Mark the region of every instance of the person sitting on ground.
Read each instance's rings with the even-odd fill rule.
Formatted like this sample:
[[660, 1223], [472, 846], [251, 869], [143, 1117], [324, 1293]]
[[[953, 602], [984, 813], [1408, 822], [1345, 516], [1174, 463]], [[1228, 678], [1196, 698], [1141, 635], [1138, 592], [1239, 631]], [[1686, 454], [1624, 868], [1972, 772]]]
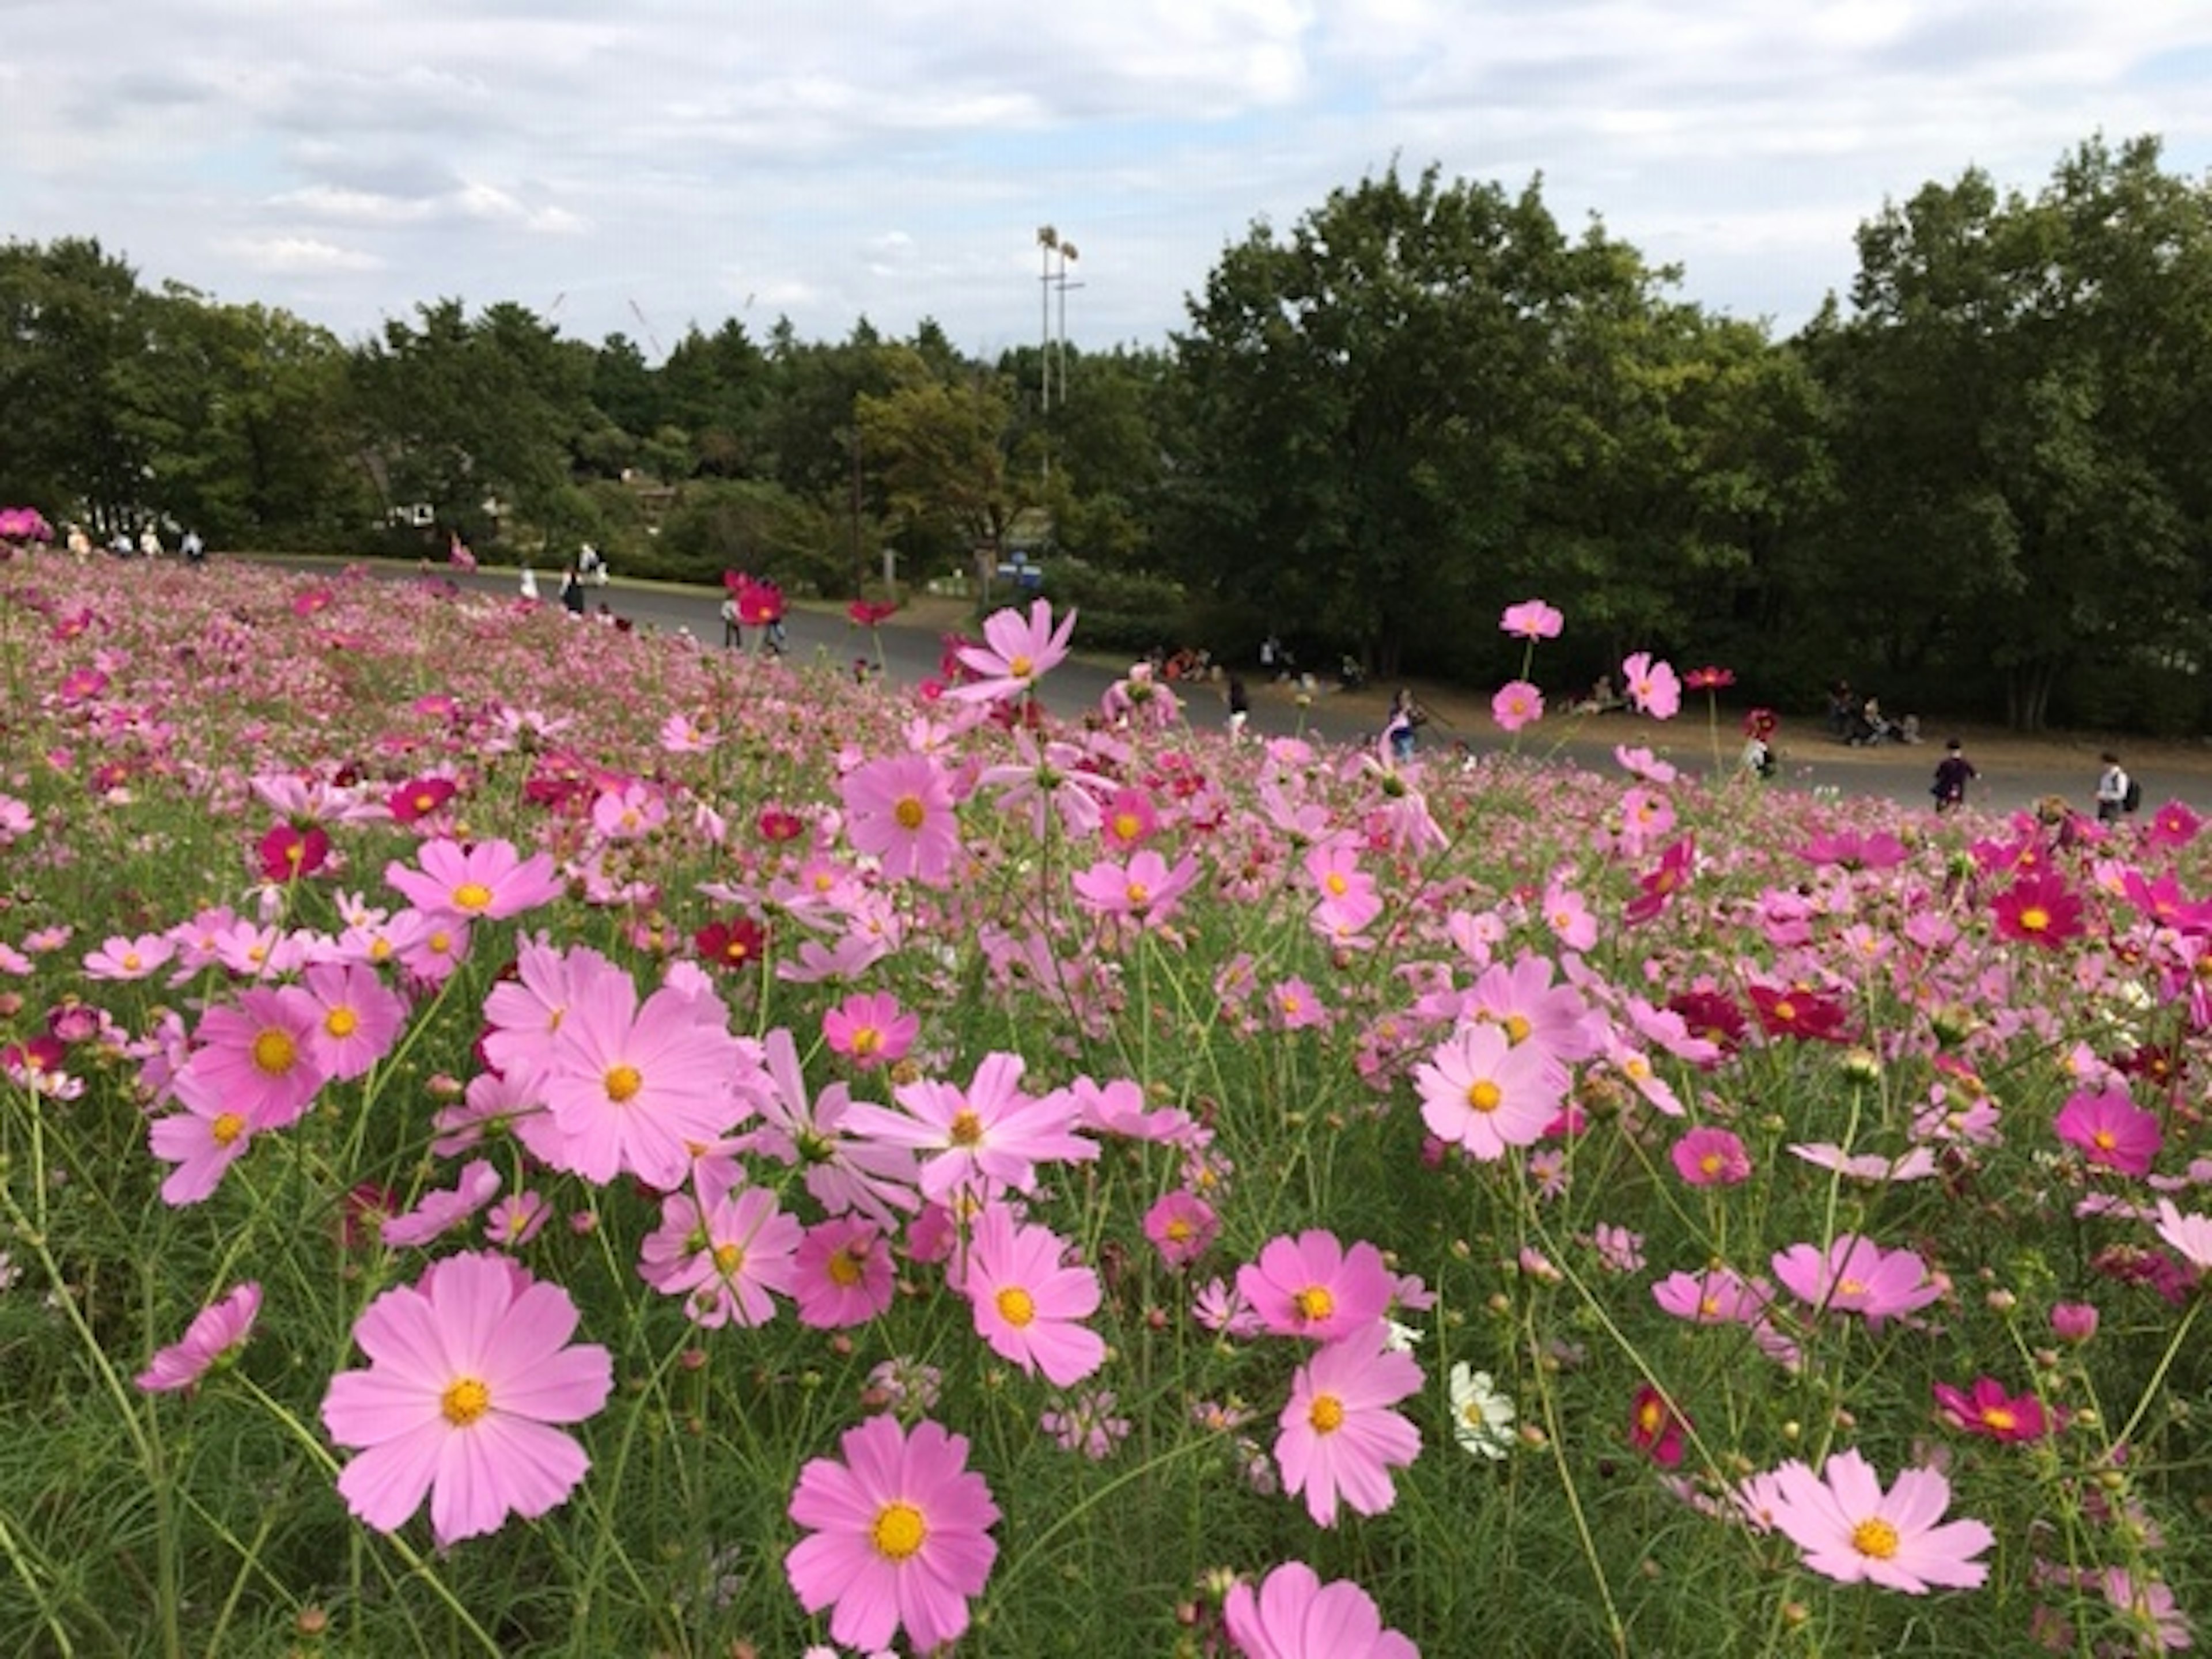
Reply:
[[1838, 678], [1831, 687], [1827, 694], [1827, 718], [1832, 733], [1837, 738], [1848, 740], [1855, 730], [1862, 708], [1846, 679]]
[[1624, 702], [1616, 691], [1610, 676], [1601, 674], [1587, 697], [1572, 705], [1571, 712], [1582, 716], [1615, 711], [1624, 707]]
[[1978, 777], [1978, 770], [1964, 755], [1960, 741], [1954, 738], [1947, 743], [1945, 757], [1937, 764], [1931, 788], [1938, 814], [1954, 811], [1964, 805], [1968, 785]]

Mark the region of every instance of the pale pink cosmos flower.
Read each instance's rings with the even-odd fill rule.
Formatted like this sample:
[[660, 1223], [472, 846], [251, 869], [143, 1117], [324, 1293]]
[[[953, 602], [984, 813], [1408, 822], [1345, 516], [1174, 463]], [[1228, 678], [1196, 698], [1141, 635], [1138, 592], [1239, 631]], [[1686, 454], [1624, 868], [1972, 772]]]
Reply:
[[1939, 1173], [1934, 1152], [1924, 1146], [1912, 1147], [1893, 1158], [1880, 1154], [1850, 1154], [1846, 1149], [1830, 1143], [1790, 1143], [1785, 1150], [1805, 1162], [1855, 1180], [1880, 1184], [1911, 1182], [1929, 1178]]
[[1379, 1611], [1364, 1589], [1350, 1581], [1323, 1582], [1303, 1562], [1287, 1562], [1271, 1571], [1256, 1591], [1242, 1581], [1232, 1586], [1224, 1601], [1223, 1614], [1229, 1638], [1245, 1659], [1420, 1659], [1416, 1644], [1398, 1632], [1382, 1627]]
[[1219, 1232], [1219, 1220], [1212, 1208], [1196, 1194], [1181, 1188], [1163, 1196], [1147, 1211], [1142, 1224], [1144, 1232], [1170, 1270], [1181, 1271], [1194, 1264], [1212, 1245]]
[[1547, 888], [1540, 907], [1545, 924], [1566, 950], [1586, 952], [1595, 947], [1600, 930], [1595, 915], [1580, 894], [1556, 878]]
[[776, 1313], [773, 1292], [789, 1295], [796, 1285], [794, 1257], [803, 1232], [799, 1220], [781, 1212], [772, 1190], [746, 1185], [705, 1204], [688, 1193], [672, 1194], [663, 1200], [661, 1226], [641, 1244], [639, 1275], [662, 1293], [684, 1297], [686, 1316], [703, 1328], [718, 1328], [731, 1322], [750, 1328], [769, 1323]]
[[975, 1222], [961, 1288], [971, 1303], [975, 1329], [994, 1351], [1031, 1375], [1039, 1373], [1061, 1389], [1096, 1371], [1104, 1358], [1105, 1343], [1081, 1321], [1096, 1311], [1102, 1297], [1097, 1276], [1088, 1268], [1065, 1264], [1071, 1247], [1048, 1228], [1020, 1224], [1005, 1205], [993, 1203], [985, 1207]]
[[1092, 1462], [1104, 1462], [1127, 1435], [1132, 1426], [1130, 1419], [1115, 1414], [1116, 1395], [1113, 1390], [1092, 1389], [1068, 1398], [1041, 1414], [1038, 1425], [1042, 1432], [1052, 1437], [1060, 1449], [1079, 1452]]
[[1861, 1314], [1875, 1331], [1889, 1318], [1914, 1311], [1940, 1298], [1944, 1286], [1932, 1278], [1921, 1257], [1908, 1249], [1886, 1250], [1869, 1238], [1849, 1233], [1838, 1235], [1825, 1251], [1812, 1243], [1799, 1243], [1773, 1255], [1771, 1264], [1778, 1281], [1815, 1310]]
[[714, 996], [664, 985], [641, 1005], [629, 974], [605, 963], [575, 978], [572, 963], [572, 1003], [556, 1031], [541, 1083], [543, 1097], [562, 1145], [557, 1166], [602, 1183], [625, 1171], [665, 1192], [681, 1185], [690, 1170], [694, 1146], [712, 1145], [746, 1115], [732, 1085], [742, 1049], [723, 1026], [727, 1013]]
[[772, 1030], [762, 1043], [759, 1078], [739, 1084], [760, 1113], [761, 1125], [750, 1139], [752, 1148], [789, 1165], [804, 1166], [806, 1189], [832, 1216], [858, 1212], [889, 1232], [898, 1225], [896, 1212], [918, 1209], [916, 1160], [911, 1150], [854, 1133], [848, 1123], [854, 1104], [843, 1082], [831, 1082], [810, 1097], [791, 1034], [786, 1027]]
[[587, 1455], [559, 1425], [580, 1422], [601, 1409], [612, 1386], [611, 1357], [598, 1345], [570, 1346], [579, 1315], [566, 1290], [536, 1279], [507, 1257], [475, 1251], [433, 1263], [414, 1286], [389, 1290], [368, 1304], [353, 1333], [370, 1366], [335, 1376], [323, 1402], [321, 1418], [334, 1443], [357, 1451], [337, 1478], [337, 1490], [356, 1517], [382, 1532], [396, 1531], [429, 1498], [433, 1534], [441, 1547], [496, 1530], [512, 1513], [533, 1519], [562, 1503], [590, 1468]]
[[1278, 1236], [1263, 1247], [1256, 1261], [1242, 1267], [1237, 1274], [1237, 1291], [1268, 1333], [1334, 1341], [1381, 1319], [1388, 1310], [1395, 1281], [1374, 1244], [1357, 1240], [1347, 1250], [1332, 1232], [1315, 1228], [1292, 1237]]
[[317, 1019], [309, 1034], [309, 1048], [313, 1059], [331, 1078], [343, 1081], [362, 1077], [390, 1053], [406, 1020], [405, 1002], [368, 968], [357, 964], [324, 963], [310, 965], [304, 973], [301, 988], [315, 1006]]
[[1526, 680], [1516, 680], [1503, 685], [1493, 696], [1491, 712], [1497, 725], [1506, 732], [1514, 733], [1541, 720], [1546, 707], [1540, 689]]
[[100, 949], [86, 955], [82, 963], [88, 978], [100, 981], [131, 981], [148, 977], [163, 969], [176, 954], [176, 944], [165, 935], [149, 933], [130, 938], [110, 936]]
[[1565, 1067], [1555, 1055], [1534, 1042], [1516, 1045], [1500, 1025], [1484, 1023], [1462, 1025], [1435, 1047], [1414, 1071], [1414, 1082], [1421, 1098], [1423, 1120], [1433, 1134], [1482, 1161], [1497, 1161], [1510, 1149], [1534, 1145], [1558, 1114], [1570, 1079]]
[[181, 1390], [197, 1384], [215, 1364], [243, 1345], [255, 1323], [263, 1297], [259, 1285], [250, 1281], [240, 1285], [195, 1316], [180, 1341], [156, 1352], [147, 1368], [133, 1380], [140, 1389], [150, 1393]]
[[2183, 1213], [2171, 1199], [2161, 1198], [2157, 1204], [2158, 1222], [2155, 1228], [2159, 1237], [2201, 1273], [2212, 1273], [2212, 1218], [2200, 1213]]
[[1762, 1318], [1772, 1298], [1771, 1288], [1762, 1282], [1747, 1281], [1727, 1267], [1714, 1267], [1697, 1275], [1676, 1272], [1656, 1282], [1652, 1287], [1653, 1299], [1662, 1310], [1677, 1318], [1701, 1324], [1753, 1323]]
[[1159, 851], [1146, 847], [1134, 853], [1124, 866], [1103, 859], [1071, 878], [1071, 885], [1084, 907], [1098, 915], [1127, 919], [1147, 927], [1161, 926], [1173, 913], [1180, 899], [1196, 882], [1200, 867], [1195, 854], [1187, 854], [1171, 867]]
[[1662, 787], [1675, 781], [1680, 773], [1672, 764], [1657, 757], [1647, 748], [1639, 746], [1617, 745], [1613, 752], [1616, 763], [1633, 775]]
[[841, 1437], [842, 1462], [816, 1458], [804, 1467], [788, 1507], [789, 1518], [807, 1533], [785, 1556], [785, 1573], [801, 1605], [811, 1613], [831, 1607], [830, 1634], [841, 1644], [870, 1650], [886, 1648], [902, 1628], [914, 1652], [929, 1652], [961, 1637], [970, 1623], [968, 1598], [981, 1593], [998, 1552], [988, 1532], [1001, 1517], [982, 1477], [966, 1468], [969, 1443], [926, 1419], [908, 1433], [893, 1414], [870, 1417]]
[[487, 1160], [477, 1159], [465, 1166], [453, 1188], [434, 1190], [423, 1195], [411, 1212], [386, 1218], [380, 1228], [380, 1237], [387, 1247], [402, 1248], [425, 1245], [465, 1221], [493, 1200], [503, 1183], [497, 1168]]
[[201, 1202], [213, 1192], [229, 1166], [245, 1153], [257, 1127], [246, 1114], [226, 1106], [220, 1091], [178, 1095], [179, 1109], [154, 1119], [149, 1127], [149, 1148], [155, 1158], [176, 1165], [160, 1187], [161, 1200], [174, 1207]]
[[426, 914], [471, 921], [504, 919], [548, 902], [562, 894], [564, 886], [550, 854], [539, 853], [525, 860], [506, 840], [492, 840], [467, 844], [441, 838], [423, 843], [418, 851], [419, 870], [397, 860], [386, 863], [385, 880]]
[[1035, 599], [1026, 619], [1013, 607], [1000, 610], [984, 621], [985, 646], [963, 646], [957, 653], [961, 663], [981, 678], [951, 689], [945, 696], [955, 701], [987, 702], [1014, 697], [1030, 690], [1040, 678], [1066, 659], [1077, 614], [1071, 609], [1054, 629], [1049, 601]]
[[1655, 660], [1650, 653], [1638, 652], [1627, 656], [1621, 664], [1622, 678], [1626, 695], [1635, 708], [1656, 719], [1663, 720], [1673, 718], [1680, 710], [1681, 684], [1674, 669], [1663, 660]]
[[1280, 1414], [1274, 1454], [1286, 1492], [1304, 1495], [1310, 1515], [1321, 1526], [1334, 1527], [1340, 1499], [1361, 1514], [1380, 1514], [1395, 1504], [1395, 1492], [1389, 1470], [1410, 1465], [1420, 1450], [1420, 1435], [1411, 1421], [1389, 1407], [1420, 1392], [1424, 1376], [1417, 1360], [1389, 1346], [1384, 1325], [1378, 1319], [1321, 1348], [1294, 1374], [1291, 1394]]
[[901, 1110], [855, 1103], [845, 1115], [849, 1133], [925, 1154], [920, 1174], [921, 1190], [930, 1200], [945, 1203], [964, 1190], [978, 1198], [1007, 1187], [1024, 1193], [1034, 1188], [1037, 1163], [1054, 1160], [1088, 1161], [1097, 1158], [1097, 1144], [1074, 1132], [1075, 1104], [1066, 1090], [1031, 1097], [1018, 1087], [1026, 1062], [1018, 1055], [996, 1052], [984, 1056], [967, 1088], [927, 1079], [897, 1086], [893, 1095]]
[[1886, 1493], [1875, 1472], [1856, 1450], [1845, 1450], [1828, 1457], [1818, 1476], [1802, 1461], [1790, 1460], [1775, 1469], [1765, 1496], [1773, 1526], [1799, 1547], [1807, 1566], [1841, 1583], [1867, 1582], [1915, 1595], [1936, 1588], [1972, 1589], [1985, 1582], [1988, 1567], [1975, 1558], [1995, 1542], [1990, 1528], [1976, 1520], [1941, 1522], [1950, 1499], [1949, 1482], [1935, 1468], [1908, 1468]]
[[950, 883], [961, 848], [952, 776], [929, 755], [905, 754], [868, 761], [842, 776], [838, 786], [844, 808], [846, 834], [855, 851], [875, 858], [889, 878], [915, 880], [926, 886], [944, 886]]
[[1500, 630], [1514, 636], [1531, 641], [1558, 638], [1563, 630], [1564, 617], [1560, 611], [1541, 599], [1531, 599], [1507, 606], [1501, 616]]

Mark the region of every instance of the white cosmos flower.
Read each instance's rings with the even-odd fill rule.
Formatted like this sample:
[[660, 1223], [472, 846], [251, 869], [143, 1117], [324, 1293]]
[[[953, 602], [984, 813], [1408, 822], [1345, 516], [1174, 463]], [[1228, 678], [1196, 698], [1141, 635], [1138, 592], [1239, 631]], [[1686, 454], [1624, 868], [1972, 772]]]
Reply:
[[1449, 1376], [1453, 1430], [1461, 1447], [1470, 1454], [1494, 1461], [1503, 1459], [1514, 1444], [1516, 1409], [1511, 1398], [1497, 1389], [1491, 1372], [1475, 1370], [1462, 1361], [1454, 1364]]

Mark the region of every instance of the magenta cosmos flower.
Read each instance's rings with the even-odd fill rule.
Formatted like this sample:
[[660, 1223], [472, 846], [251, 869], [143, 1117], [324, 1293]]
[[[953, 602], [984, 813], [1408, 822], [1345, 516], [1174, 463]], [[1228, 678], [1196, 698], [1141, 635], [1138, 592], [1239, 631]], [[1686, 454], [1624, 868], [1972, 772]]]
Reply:
[[1516, 1044], [1500, 1025], [1486, 1021], [1462, 1025], [1440, 1042], [1413, 1072], [1425, 1121], [1432, 1133], [1482, 1161], [1495, 1161], [1512, 1148], [1533, 1145], [1558, 1115], [1569, 1080], [1565, 1067], [1545, 1045], [1532, 1042]]
[[1097, 1370], [1104, 1358], [1105, 1342], [1081, 1322], [1097, 1310], [1101, 1297], [1098, 1277], [1088, 1268], [1065, 1264], [1070, 1246], [1048, 1227], [1020, 1224], [1005, 1205], [991, 1204], [984, 1209], [975, 1223], [962, 1289], [971, 1303], [976, 1331], [994, 1352], [1032, 1375], [1041, 1372], [1057, 1387], [1065, 1388]]
[[356, 1518], [381, 1531], [396, 1531], [429, 1497], [433, 1532], [440, 1546], [497, 1530], [510, 1513], [533, 1519], [563, 1502], [590, 1467], [588, 1457], [572, 1437], [553, 1425], [580, 1422], [600, 1410], [612, 1386], [608, 1350], [594, 1345], [568, 1346], [579, 1317], [567, 1291], [537, 1280], [507, 1257], [472, 1252], [433, 1263], [414, 1287], [398, 1287], [377, 1297], [358, 1318], [353, 1334], [371, 1366], [334, 1376], [321, 1410], [332, 1441], [357, 1453], [338, 1476], [337, 1489]]
[[845, 775], [838, 784], [846, 814], [848, 837], [856, 851], [877, 858], [885, 875], [895, 879], [912, 878], [931, 887], [949, 883], [960, 845], [952, 781], [948, 774], [927, 755], [907, 754], [866, 762]]
[[550, 902], [564, 890], [550, 854], [539, 854], [523, 860], [512, 844], [501, 839], [467, 844], [441, 838], [423, 844], [419, 852], [420, 870], [393, 860], [385, 869], [385, 880], [427, 915], [468, 921], [507, 918]]
[[1564, 618], [1560, 611], [1540, 599], [1532, 599], [1507, 606], [1501, 616], [1500, 630], [1514, 636], [1531, 641], [1559, 637], [1563, 629]]
[[1279, 1236], [1264, 1246], [1256, 1262], [1238, 1268], [1236, 1289], [1269, 1334], [1334, 1341], [1383, 1317], [1395, 1283], [1378, 1249], [1370, 1243], [1356, 1241], [1347, 1251], [1332, 1232], [1311, 1229], [1293, 1238]]
[[2148, 1175], [2163, 1142], [2158, 1116], [2135, 1106], [2128, 1095], [2123, 1091], [2094, 1095], [2085, 1093], [2070, 1096], [2056, 1116], [2053, 1127], [2059, 1139], [2080, 1151], [2087, 1162], [2135, 1178]]
[[2001, 938], [2052, 950], [2082, 933], [2082, 908], [2080, 900], [2069, 888], [2063, 878], [2053, 871], [2045, 870], [2022, 876], [1992, 902], [1996, 933]]
[[145, 1370], [134, 1379], [138, 1389], [149, 1393], [180, 1390], [196, 1384], [218, 1360], [241, 1346], [252, 1331], [261, 1304], [261, 1291], [258, 1283], [247, 1282], [236, 1286], [222, 1298], [201, 1310], [191, 1321], [182, 1340], [155, 1352]]
[[1723, 1128], [1704, 1127], [1687, 1131], [1670, 1149], [1670, 1159], [1683, 1181], [1694, 1186], [1736, 1184], [1750, 1177], [1750, 1160], [1740, 1137]]
[[1791, 1459], [1775, 1470], [1766, 1491], [1773, 1524], [1801, 1548], [1806, 1566], [1842, 1583], [1867, 1582], [1912, 1595], [1924, 1594], [1932, 1588], [1976, 1588], [1985, 1581], [1988, 1566], [1972, 1559], [1995, 1541], [1990, 1528], [1977, 1520], [1939, 1523], [1951, 1497], [1947, 1479], [1935, 1469], [1905, 1469], [1886, 1495], [1873, 1468], [1854, 1450], [1828, 1457], [1818, 1477], [1803, 1462]]
[[1257, 1590], [1241, 1582], [1231, 1588], [1222, 1611], [1230, 1638], [1245, 1659], [1419, 1659], [1419, 1650], [1406, 1636], [1382, 1626], [1379, 1611], [1364, 1589], [1348, 1580], [1323, 1583], [1304, 1563], [1289, 1562], [1270, 1571]]
[[967, 1599], [981, 1592], [988, 1578], [998, 1548], [988, 1531], [1000, 1517], [983, 1477], [965, 1468], [969, 1442], [925, 1419], [907, 1435], [892, 1415], [878, 1415], [845, 1432], [840, 1443], [843, 1462], [816, 1458], [803, 1468], [787, 1510], [792, 1521], [810, 1532], [785, 1557], [786, 1575], [801, 1604], [810, 1613], [831, 1607], [830, 1635], [842, 1645], [872, 1650], [886, 1648], [902, 1627], [914, 1651], [925, 1652], [959, 1638], [970, 1622]]
[[1412, 1356], [1389, 1348], [1385, 1324], [1377, 1319], [1343, 1340], [1325, 1345], [1295, 1373], [1290, 1396], [1279, 1418], [1279, 1434], [1273, 1451], [1287, 1493], [1304, 1493], [1310, 1516], [1322, 1527], [1334, 1526], [1340, 1498], [1360, 1513], [1374, 1515], [1390, 1509], [1396, 1497], [1389, 1470], [1409, 1466], [1420, 1451], [1419, 1432], [1409, 1420], [1389, 1407], [1420, 1391], [1424, 1375]]
[[1940, 1382], [1932, 1386], [1935, 1401], [1941, 1414], [1951, 1425], [1966, 1432], [2007, 1443], [2036, 1440], [2048, 1432], [2048, 1419], [2039, 1400], [2032, 1393], [2012, 1396], [1996, 1378], [1983, 1375], [1967, 1390]]
[[1922, 1259], [1909, 1250], [1886, 1251], [1873, 1241], [1854, 1234], [1839, 1234], [1825, 1252], [1813, 1243], [1799, 1243], [1771, 1257], [1777, 1279], [1814, 1310], [1861, 1314], [1875, 1330], [1888, 1318], [1915, 1310], [1939, 1298], [1944, 1287], [1932, 1280]]
[[996, 612], [983, 623], [986, 645], [962, 647], [957, 653], [960, 663], [981, 678], [951, 690], [946, 695], [955, 700], [984, 702], [1014, 697], [1030, 690], [1038, 678], [1066, 659], [1077, 612], [1070, 610], [1054, 630], [1049, 602], [1041, 599], [1033, 602], [1027, 619], [1012, 607]]

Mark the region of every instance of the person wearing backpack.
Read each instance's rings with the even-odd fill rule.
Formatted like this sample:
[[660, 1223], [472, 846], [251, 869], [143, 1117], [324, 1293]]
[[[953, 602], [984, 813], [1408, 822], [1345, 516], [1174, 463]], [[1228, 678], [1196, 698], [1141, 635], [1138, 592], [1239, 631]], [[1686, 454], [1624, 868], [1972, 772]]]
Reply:
[[2100, 757], [2103, 766], [2095, 790], [2096, 817], [2099, 822], [2110, 823], [2137, 810], [2141, 803], [2141, 787], [2122, 766], [2116, 754], [2107, 750]]

